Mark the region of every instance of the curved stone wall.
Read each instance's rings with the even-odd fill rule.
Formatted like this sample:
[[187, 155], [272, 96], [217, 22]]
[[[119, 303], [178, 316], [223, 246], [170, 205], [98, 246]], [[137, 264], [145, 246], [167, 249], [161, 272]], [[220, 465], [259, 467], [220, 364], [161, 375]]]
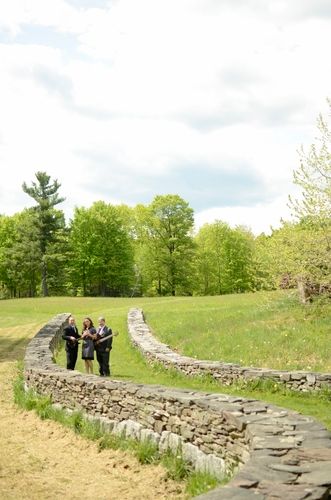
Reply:
[[281, 498], [286, 496], [290, 499], [327, 499], [331, 490], [331, 435], [322, 425], [308, 417], [252, 399], [184, 390], [176, 390], [159, 386], [130, 383], [102, 378], [65, 369], [53, 363], [53, 352], [60, 340], [68, 315], [62, 313], [40, 330], [27, 347], [25, 359], [25, 376], [26, 386], [35, 390], [39, 393], [51, 395], [53, 402], [71, 410], [82, 410], [91, 418], [98, 418], [107, 429], [140, 439], [152, 439], [162, 451], [170, 447], [175, 451], [180, 448], [185, 458], [198, 469], [211, 471], [220, 477], [235, 468], [240, 469], [228, 485], [201, 496], [204, 499], [228, 498], [261, 499]]
[[201, 360], [181, 355], [171, 350], [168, 345], [162, 343], [156, 340], [147, 324], [145, 323], [142, 310], [134, 308], [130, 310], [128, 316], [128, 327], [130, 336], [133, 343], [142, 353], [150, 361], [162, 363], [164, 366], [174, 368], [189, 376], [198, 375], [210, 375], [221, 383], [227, 385], [239, 380], [250, 380], [258, 378], [265, 379], [271, 379], [279, 383], [285, 384], [287, 388], [299, 391], [319, 390], [324, 385], [331, 388], [331, 373], [315, 373], [303, 371], [285, 371], [263, 368], [243, 367], [237, 364], [205, 360]]

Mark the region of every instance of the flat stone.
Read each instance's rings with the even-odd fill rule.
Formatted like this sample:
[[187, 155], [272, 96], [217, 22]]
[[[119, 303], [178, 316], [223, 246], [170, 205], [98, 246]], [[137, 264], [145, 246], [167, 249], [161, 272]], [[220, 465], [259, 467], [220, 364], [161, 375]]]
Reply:
[[282, 471], [271, 470], [267, 465], [259, 464], [251, 464], [249, 461], [240, 471], [236, 479], [237, 481], [246, 480], [254, 482], [257, 481], [259, 482], [263, 480], [270, 481], [277, 484], [288, 483], [292, 483], [297, 479], [297, 474], [293, 474], [288, 472]]
[[267, 406], [261, 405], [243, 405], [243, 412], [246, 414], [250, 414], [250, 413], [254, 414], [261, 413], [265, 413], [267, 410]]
[[296, 372], [290, 372], [291, 381], [292, 380], [301, 380], [306, 378], [307, 374], [307, 372], [302, 371], [298, 371]]
[[250, 480], [248, 479], [235, 477], [231, 482], [231, 487], [237, 487], [249, 489], [253, 488], [257, 486], [259, 482], [258, 480]]
[[331, 486], [331, 462], [325, 461], [327, 462], [321, 462], [318, 464], [314, 463], [309, 465], [312, 470], [298, 478], [297, 482], [299, 483], [311, 484], [319, 486]]
[[315, 488], [305, 484], [300, 485], [296, 484], [279, 484], [275, 487], [275, 483], [268, 481], [261, 481], [259, 485], [259, 491], [264, 494], [266, 499], [271, 500], [282, 500], [286, 499], [291, 500], [302, 500], [306, 499], [313, 500], [317, 500], [326, 499], [327, 489], [318, 487]]
[[302, 448], [297, 448], [299, 449], [289, 451], [287, 459], [291, 460], [292, 459], [299, 460], [305, 462], [327, 461], [331, 461], [331, 448], [308, 448], [310, 449]]
[[253, 436], [257, 434], [260, 435], [278, 435], [282, 434], [283, 435], [284, 430], [282, 426], [278, 425], [269, 425], [267, 426], [258, 424], [250, 424], [247, 429], [251, 436]]
[[239, 411], [223, 411], [223, 415], [229, 423], [233, 425], [239, 430], [243, 430], [245, 425], [245, 424], [240, 418], [242, 415], [243, 414]]
[[291, 442], [283, 440], [277, 439], [266, 439], [262, 438], [254, 437], [252, 441], [252, 449], [255, 450], [261, 449], [284, 450], [288, 450], [293, 448], [297, 448], [297, 443], [293, 441]]
[[254, 491], [248, 490], [244, 488], [228, 487], [218, 488], [205, 494], [195, 497], [196, 500], [266, 500], [266, 496], [264, 494]]
[[274, 464], [270, 464], [269, 467], [270, 468], [274, 470], [294, 473], [301, 474], [305, 473], [310, 472], [310, 470], [309, 465], [301, 465], [303, 466], [298, 465], [282, 464], [276, 463]]
[[327, 448], [331, 449], [331, 439], [325, 438], [319, 438], [313, 439], [315, 438], [310, 439], [308, 435], [304, 440], [304, 444], [305, 448], [314, 448], [312, 449], [319, 448]]

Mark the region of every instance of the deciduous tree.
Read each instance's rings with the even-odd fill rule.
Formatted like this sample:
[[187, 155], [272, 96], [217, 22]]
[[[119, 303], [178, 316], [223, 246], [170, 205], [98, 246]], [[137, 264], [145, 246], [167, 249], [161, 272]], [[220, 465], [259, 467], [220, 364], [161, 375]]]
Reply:
[[[329, 285], [331, 281], [331, 146], [331, 131], [328, 123], [320, 114], [317, 124], [319, 136], [306, 153], [302, 147], [300, 154], [300, 167], [294, 171], [294, 183], [300, 187], [302, 192], [302, 198], [298, 200], [289, 200], [294, 214], [300, 222], [301, 230], [305, 232], [306, 237], [301, 248], [301, 253], [310, 256], [305, 267], [302, 271], [300, 279], [306, 281], [316, 281], [322, 285]], [[329, 100], [329, 118], [331, 115], [331, 104]]]

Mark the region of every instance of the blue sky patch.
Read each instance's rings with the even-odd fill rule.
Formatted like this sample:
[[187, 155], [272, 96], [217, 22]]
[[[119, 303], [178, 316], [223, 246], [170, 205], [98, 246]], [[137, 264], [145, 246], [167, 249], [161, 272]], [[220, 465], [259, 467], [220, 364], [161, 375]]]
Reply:
[[0, 42], [9, 44], [14, 43], [24, 45], [41, 45], [59, 49], [68, 53], [68, 52], [72, 55], [78, 52], [78, 42], [75, 35], [61, 32], [49, 26], [44, 26], [28, 24], [22, 24], [20, 32], [15, 36], [10, 35], [8, 32], [0, 32]]

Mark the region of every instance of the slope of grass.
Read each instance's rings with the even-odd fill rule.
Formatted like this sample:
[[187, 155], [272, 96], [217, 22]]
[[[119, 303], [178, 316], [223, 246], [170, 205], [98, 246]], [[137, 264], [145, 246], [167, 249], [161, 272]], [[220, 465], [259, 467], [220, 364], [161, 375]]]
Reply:
[[[112, 378], [180, 387], [211, 392], [222, 392], [261, 399], [311, 415], [322, 421], [331, 429], [330, 397], [328, 392], [318, 395], [288, 393], [280, 388], [260, 384], [256, 385], [223, 387], [205, 378], [189, 379], [173, 371], [167, 371], [158, 365], [150, 366], [130, 344], [127, 334], [127, 313], [130, 307], [141, 307], [145, 312], [149, 323], [159, 338], [186, 353], [201, 358], [235, 361], [248, 365], [275, 367], [274, 361], [278, 347], [277, 339], [282, 338], [277, 329], [282, 330], [284, 322], [299, 330], [298, 339], [292, 334], [285, 350], [289, 360], [294, 366], [311, 355], [311, 345], [315, 346], [314, 356], [319, 360], [324, 359], [325, 371], [330, 361], [330, 305], [300, 306], [293, 295], [284, 292], [271, 292], [242, 295], [215, 297], [184, 297], [116, 299], [112, 298], [58, 298], [9, 300], [0, 302], [3, 326], [0, 330], [0, 360], [13, 355], [20, 357], [24, 352], [24, 347], [42, 325], [56, 314], [67, 311], [75, 314], [79, 329], [86, 314], [96, 320], [99, 315], [105, 315], [109, 325], [121, 332], [114, 340], [114, 346], [111, 355]], [[246, 348], [245, 336], [256, 340], [250, 347], [259, 347], [255, 350]], [[57, 361], [65, 367], [65, 353], [62, 350]], [[242, 342], [238, 359], [234, 347]], [[80, 358], [76, 367], [83, 372], [83, 366]], [[274, 344], [263, 344], [267, 340], [273, 339]], [[290, 367], [285, 363], [279, 367], [285, 369]], [[233, 340], [240, 333], [240, 342]], [[296, 353], [300, 345], [300, 360]], [[320, 341], [316, 342], [315, 335], [320, 336]], [[251, 356], [250, 351], [256, 352], [255, 357]], [[218, 347], [220, 356], [215, 356]], [[307, 366], [304, 361], [301, 367]]]
[[162, 305], [146, 304], [144, 310], [146, 319], [159, 339], [175, 348], [183, 354], [201, 359], [221, 360], [238, 363], [245, 366], [265, 367], [277, 369], [331, 372], [331, 299], [327, 302], [316, 302], [305, 306], [299, 303], [295, 292], [279, 292], [194, 298], [172, 303], [170, 309]]

